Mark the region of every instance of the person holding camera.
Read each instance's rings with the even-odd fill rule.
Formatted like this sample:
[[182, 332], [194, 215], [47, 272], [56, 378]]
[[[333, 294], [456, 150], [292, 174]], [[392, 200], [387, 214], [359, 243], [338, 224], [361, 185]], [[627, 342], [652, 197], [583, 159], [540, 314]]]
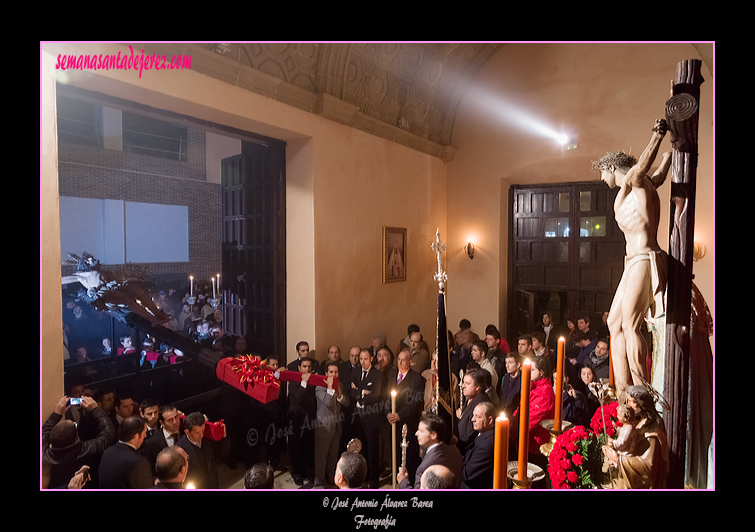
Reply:
[[65, 395], [57, 402], [54, 410], [43, 425], [42, 430], [43, 460], [43, 488], [58, 489], [65, 489], [74, 476], [86, 465], [95, 468], [104, 450], [115, 442], [115, 430], [107, 415], [93, 398], [85, 396], [75, 400], [95, 419], [99, 431], [95, 438], [83, 441], [79, 437], [76, 423], [63, 418], [72, 401]]

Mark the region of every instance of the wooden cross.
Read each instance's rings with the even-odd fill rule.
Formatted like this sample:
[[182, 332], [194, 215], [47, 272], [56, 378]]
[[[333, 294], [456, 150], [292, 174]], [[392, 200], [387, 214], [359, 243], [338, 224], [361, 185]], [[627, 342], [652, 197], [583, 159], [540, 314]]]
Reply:
[[664, 397], [670, 407], [664, 408], [663, 417], [667, 432], [669, 451], [669, 473], [667, 479], [667, 488], [678, 489], [684, 488], [686, 439], [690, 349], [690, 320], [691, 304], [696, 173], [698, 158], [698, 125], [700, 86], [703, 81], [700, 60], [686, 60], [678, 63], [671, 97], [666, 103], [666, 117], [672, 142], [670, 236], [668, 254], [667, 312], [665, 338]]

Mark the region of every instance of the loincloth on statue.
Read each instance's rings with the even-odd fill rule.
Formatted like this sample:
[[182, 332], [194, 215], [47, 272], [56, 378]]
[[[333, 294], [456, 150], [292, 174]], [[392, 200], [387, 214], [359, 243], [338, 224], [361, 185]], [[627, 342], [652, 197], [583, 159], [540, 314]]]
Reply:
[[648, 322], [652, 323], [657, 319], [665, 315], [665, 293], [667, 278], [667, 254], [663, 251], [652, 252], [652, 251], [647, 253], [636, 255], [628, 260], [625, 256], [624, 275], [635, 264], [641, 261], [649, 261], [651, 272], [651, 286], [652, 300], [646, 318]]

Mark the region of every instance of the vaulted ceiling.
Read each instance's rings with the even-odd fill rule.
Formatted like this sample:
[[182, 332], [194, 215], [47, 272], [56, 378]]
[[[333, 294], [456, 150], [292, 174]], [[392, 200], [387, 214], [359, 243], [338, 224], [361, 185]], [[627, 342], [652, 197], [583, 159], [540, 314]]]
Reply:
[[[191, 55], [193, 70], [254, 92], [438, 157], [447, 161], [452, 160], [455, 150], [452, 145], [453, 128], [457, 107], [467, 88], [486, 61], [502, 47], [505, 43], [204, 43], [186, 44], [151, 43], [135, 45], [147, 53]], [[695, 46], [712, 72], [712, 43]]]
[[448, 160], [454, 156], [451, 141], [456, 110], [466, 88], [486, 61], [503, 45], [499, 43], [288, 43], [162, 44], [138, 44], [147, 53], [192, 55], [193, 70], [387, 139]]

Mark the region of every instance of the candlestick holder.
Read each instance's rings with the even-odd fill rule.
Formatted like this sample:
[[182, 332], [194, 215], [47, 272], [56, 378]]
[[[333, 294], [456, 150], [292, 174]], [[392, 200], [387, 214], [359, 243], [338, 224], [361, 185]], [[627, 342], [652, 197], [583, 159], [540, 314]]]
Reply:
[[213, 298], [208, 300], [209, 304], [215, 309], [217, 309], [220, 305], [220, 300], [218, 299]]
[[507, 465], [507, 478], [511, 480], [515, 489], [529, 489], [533, 483], [543, 479], [545, 476], [545, 471], [537, 465], [527, 462], [527, 479], [518, 479], [518, 461], [509, 461]]
[[188, 298], [187, 296], [186, 302], [190, 305], [194, 305], [196, 302], [196, 297], [194, 296], [189, 296]]
[[608, 403], [617, 401], [617, 396], [616, 389], [615, 385], [611, 385], [609, 384], [606, 390], [606, 395], [607, 401], [606, 405]]
[[555, 420], [550, 419], [548, 420], [544, 420], [539, 423], [540, 426], [549, 431], [551, 437], [550, 441], [540, 446], [540, 451], [544, 456], [548, 457], [552, 450], [557, 439], [561, 434], [574, 427], [574, 424], [566, 420], [562, 420], [561, 425], [561, 431], [555, 431]]

